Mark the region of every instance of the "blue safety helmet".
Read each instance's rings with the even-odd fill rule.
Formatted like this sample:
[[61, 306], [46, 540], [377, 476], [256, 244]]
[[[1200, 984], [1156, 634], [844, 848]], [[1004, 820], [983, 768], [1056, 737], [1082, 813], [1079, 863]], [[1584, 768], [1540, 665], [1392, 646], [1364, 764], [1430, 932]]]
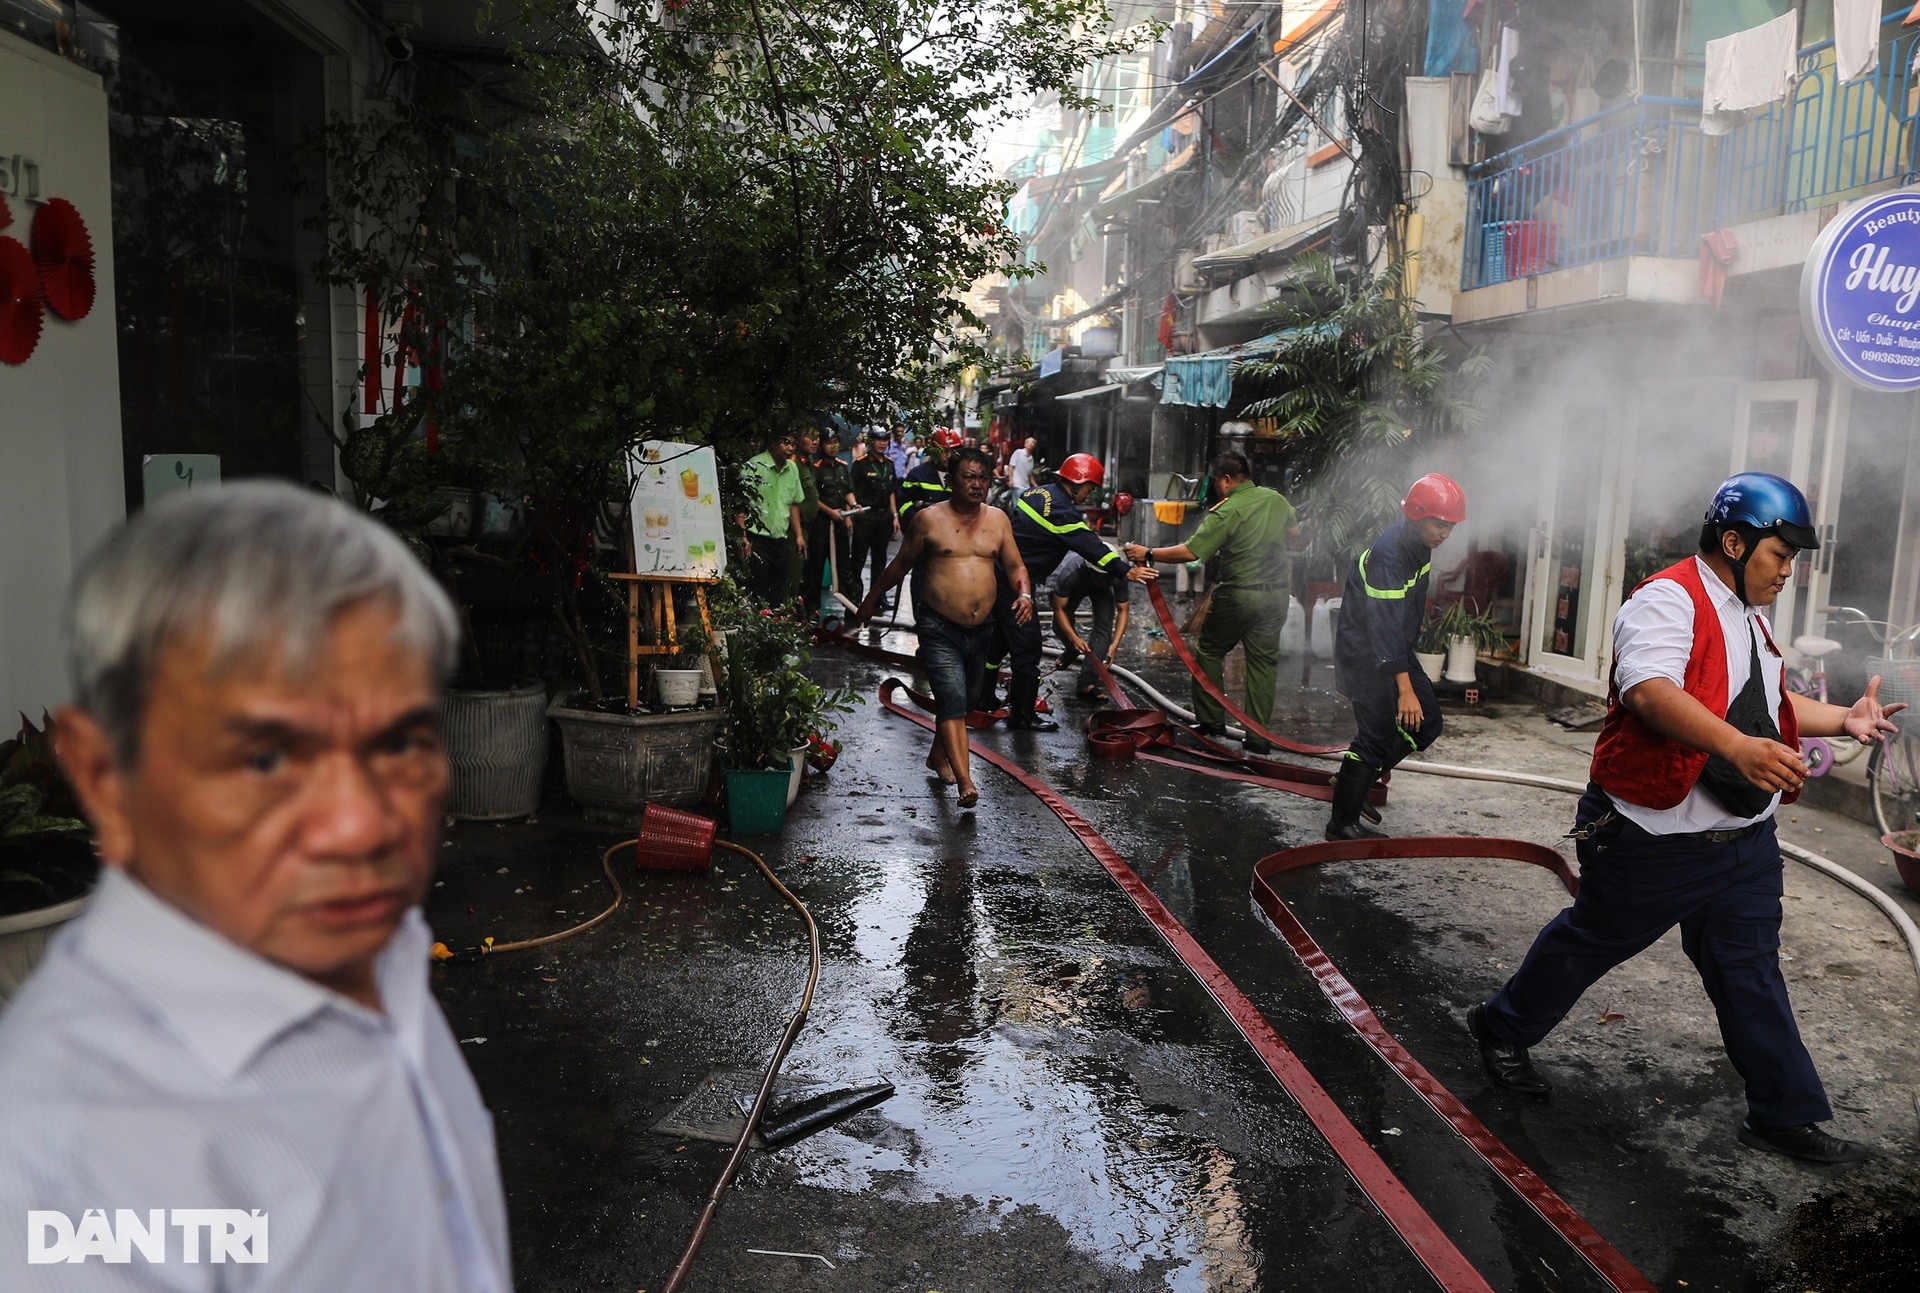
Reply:
[[1820, 545], [1807, 499], [1799, 488], [1781, 476], [1762, 472], [1743, 472], [1730, 477], [1719, 486], [1706, 513], [1705, 521], [1717, 530], [1730, 525], [1745, 525], [1762, 534], [1772, 533], [1796, 549], [1804, 551], [1818, 549]]

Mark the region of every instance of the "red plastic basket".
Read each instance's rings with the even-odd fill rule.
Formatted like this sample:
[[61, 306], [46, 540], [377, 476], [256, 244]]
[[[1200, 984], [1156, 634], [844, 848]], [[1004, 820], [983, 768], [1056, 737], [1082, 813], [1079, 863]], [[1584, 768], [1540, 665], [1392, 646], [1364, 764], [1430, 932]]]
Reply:
[[717, 821], [695, 814], [649, 802], [644, 806], [639, 825], [636, 848], [636, 862], [639, 868], [680, 871], [702, 871], [710, 869]]

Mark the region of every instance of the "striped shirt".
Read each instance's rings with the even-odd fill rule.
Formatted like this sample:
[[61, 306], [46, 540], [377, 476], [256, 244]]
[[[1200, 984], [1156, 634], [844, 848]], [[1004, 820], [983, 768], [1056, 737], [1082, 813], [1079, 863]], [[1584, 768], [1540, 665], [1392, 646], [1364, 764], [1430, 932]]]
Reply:
[[[108, 868], [86, 912], [60, 935], [0, 1021], [0, 1288], [7, 1290], [276, 1290], [406, 1289], [411, 1293], [507, 1293], [511, 1285], [505, 1205], [489, 1115], [427, 982], [429, 930], [413, 909], [375, 965], [382, 1015], [253, 955], [184, 915], [119, 870]], [[184, 1230], [169, 1227], [161, 1263], [133, 1249], [130, 1263], [29, 1264], [29, 1210], [57, 1211], [79, 1224], [89, 1208], [146, 1220], [154, 1210], [232, 1209], [267, 1213], [267, 1261], [260, 1265], [209, 1262], [211, 1245], [189, 1264]]]

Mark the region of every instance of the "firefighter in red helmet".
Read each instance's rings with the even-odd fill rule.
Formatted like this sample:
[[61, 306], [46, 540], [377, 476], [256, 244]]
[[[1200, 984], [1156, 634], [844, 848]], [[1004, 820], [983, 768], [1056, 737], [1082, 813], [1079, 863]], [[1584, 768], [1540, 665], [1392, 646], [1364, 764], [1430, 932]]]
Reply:
[[1337, 772], [1327, 837], [1331, 840], [1379, 837], [1361, 822], [1369, 787], [1411, 752], [1428, 748], [1441, 733], [1442, 721], [1433, 687], [1414, 657], [1428, 597], [1432, 553], [1466, 517], [1465, 493], [1447, 476], [1432, 472], [1415, 481], [1400, 504], [1404, 519], [1385, 530], [1358, 556], [1345, 581], [1335, 645], [1336, 686], [1350, 701], [1358, 731]]
[[[1104, 465], [1092, 455], [1077, 452], [1064, 460], [1049, 483], [1022, 491], [1015, 499], [1012, 517], [1015, 538], [1035, 588], [1044, 585], [1069, 552], [1077, 553], [1089, 566], [1111, 578], [1125, 577], [1140, 581], [1153, 576], [1129, 571], [1122, 558], [1094, 533], [1078, 509], [1104, 481]], [[1006, 642], [1012, 671], [1007, 703], [1009, 727], [1048, 730], [1058, 725], [1036, 712], [1043, 641], [1037, 618], [1020, 624], [1015, 616], [1013, 591], [1003, 583], [997, 619]]]

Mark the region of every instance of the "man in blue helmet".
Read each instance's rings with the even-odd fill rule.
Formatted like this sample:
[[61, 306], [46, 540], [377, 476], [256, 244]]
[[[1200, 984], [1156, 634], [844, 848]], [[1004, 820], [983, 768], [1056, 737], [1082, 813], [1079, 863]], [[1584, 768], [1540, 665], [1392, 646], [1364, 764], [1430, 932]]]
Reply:
[[1794, 800], [1808, 772], [1798, 752], [1798, 735], [1848, 736], [1869, 744], [1897, 730], [1888, 717], [1905, 706], [1879, 704], [1877, 676], [1854, 706], [1844, 707], [1785, 691], [1783, 663], [1761, 611], [1780, 595], [1798, 553], [1819, 546], [1807, 501], [1792, 483], [1767, 473], [1741, 473], [1720, 486], [1706, 515], [1696, 555], [1652, 576], [1635, 590], [1614, 621], [1614, 662], [1608, 708], [1572, 833], [1580, 866], [1579, 893], [1540, 933], [1518, 971], [1492, 999], [1468, 1010], [1467, 1022], [1492, 1082], [1506, 1090], [1545, 1097], [1551, 1086], [1531, 1063], [1526, 1049], [1543, 1039], [1594, 982], [1679, 924], [1684, 947], [1714, 1004], [1725, 1049], [1746, 1084], [1748, 1111], [1738, 1138], [1749, 1145], [1816, 1163], [1857, 1163], [1870, 1149], [1821, 1129], [1833, 1112], [1794, 1020], [1778, 959], [1783, 871], [1773, 818], [1777, 805]]

